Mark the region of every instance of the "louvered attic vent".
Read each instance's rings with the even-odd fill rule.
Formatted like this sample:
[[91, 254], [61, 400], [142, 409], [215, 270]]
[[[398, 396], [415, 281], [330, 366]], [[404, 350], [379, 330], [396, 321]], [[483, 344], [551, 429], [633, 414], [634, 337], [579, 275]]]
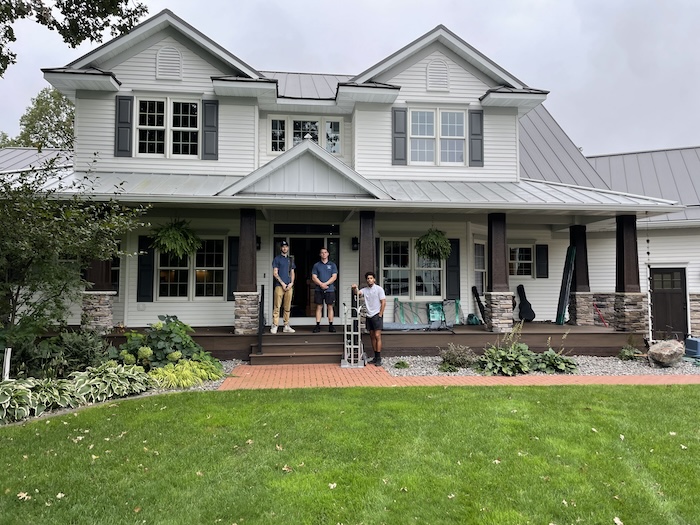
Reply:
[[430, 62], [427, 67], [427, 90], [434, 91], [449, 91], [449, 72], [448, 67], [445, 61], [437, 59]]
[[182, 80], [182, 57], [179, 51], [173, 47], [163, 47], [158, 51], [156, 61], [156, 79], [178, 80]]

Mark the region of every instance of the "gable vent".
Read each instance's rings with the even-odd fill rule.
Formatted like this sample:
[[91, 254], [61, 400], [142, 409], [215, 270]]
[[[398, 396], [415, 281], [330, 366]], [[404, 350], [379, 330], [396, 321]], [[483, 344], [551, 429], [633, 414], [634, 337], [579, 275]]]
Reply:
[[447, 63], [443, 60], [437, 59], [430, 62], [427, 67], [427, 89], [433, 91], [449, 91], [449, 71]]
[[158, 51], [156, 59], [156, 79], [182, 80], [182, 57], [179, 51], [173, 47], [163, 47]]

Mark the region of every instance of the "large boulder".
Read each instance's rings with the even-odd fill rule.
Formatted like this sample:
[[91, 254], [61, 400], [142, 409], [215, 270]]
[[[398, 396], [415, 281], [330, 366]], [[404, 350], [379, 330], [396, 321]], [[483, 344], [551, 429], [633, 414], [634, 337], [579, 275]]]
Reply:
[[676, 340], [663, 340], [655, 343], [651, 345], [647, 353], [650, 363], [660, 367], [668, 367], [672, 366], [681, 360], [684, 354], [684, 346], [683, 342]]

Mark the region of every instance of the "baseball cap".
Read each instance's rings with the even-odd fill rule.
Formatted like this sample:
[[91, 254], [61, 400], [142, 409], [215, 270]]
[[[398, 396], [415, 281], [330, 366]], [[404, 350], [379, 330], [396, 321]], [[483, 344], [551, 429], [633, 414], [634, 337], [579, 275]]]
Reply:
[[280, 246], [288, 246], [288, 245], [287, 241], [282, 241], [280, 244]]

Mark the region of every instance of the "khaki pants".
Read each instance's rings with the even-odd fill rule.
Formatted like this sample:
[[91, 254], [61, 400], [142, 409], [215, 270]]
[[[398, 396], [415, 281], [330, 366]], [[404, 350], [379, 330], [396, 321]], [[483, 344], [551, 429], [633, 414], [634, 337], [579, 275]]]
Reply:
[[284, 292], [282, 286], [275, 286], [273, 292], [273, 316], [272, 325], [278, 326], [279, 322], [280, 310], [281, 305], [283, 308], [283, 321], [286, 326], [289, 322], [293, 291], [293, 287]]

